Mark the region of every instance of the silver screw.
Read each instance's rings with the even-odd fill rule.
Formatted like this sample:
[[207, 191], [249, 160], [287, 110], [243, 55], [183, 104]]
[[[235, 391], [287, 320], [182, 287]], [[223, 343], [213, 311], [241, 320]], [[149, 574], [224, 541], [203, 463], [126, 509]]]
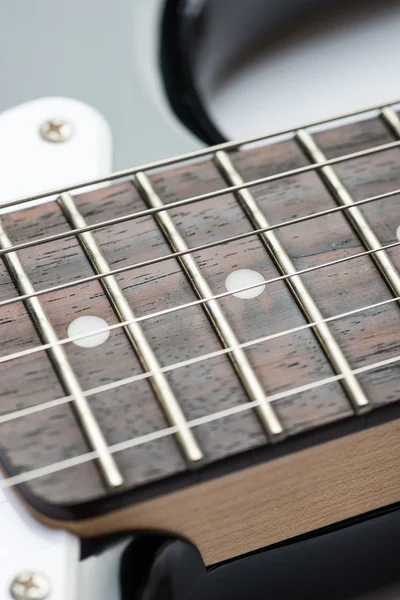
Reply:
[[10, 590], [12, 597], [16, 600], [44, 600], [48, 595], [50, 591], [50, 585], [48, 579], [42, 574], [35, 572], [30, 572], [26, 571], [19, 574], [12, 582]]
[[40, 128], [40, 134], [42, 138], [46, 141], [54, 143], [62, 143], [68, 141], [72, 137], [73, 131], [73, 127], [69, 122], [61, 120], [54, 119], [50, 119], [42, 124]]

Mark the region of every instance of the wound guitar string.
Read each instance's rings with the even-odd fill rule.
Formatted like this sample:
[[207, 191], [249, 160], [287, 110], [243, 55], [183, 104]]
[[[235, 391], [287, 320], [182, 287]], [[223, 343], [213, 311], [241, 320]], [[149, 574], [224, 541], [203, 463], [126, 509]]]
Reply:
[[[323, 161], [318, 161], [306, 166], [300, 167], [235, 185], [225, 187], [168, 204], [168, 210], [188, 205], [256, 186], [263, 184], [282, 180], [293, 176], [362, 157], [380, 153], [400, 146], [400, 140], [360, 151]], [[166, 207], [160, 206], [147, 209], [98, 223], [79, 228], [74, 228], [62, 233], [18, 244], [11, 247], [0, 249], [0, 256], [15, 251], [62, 239], [108, 226], [151, 215], [165, 211]], [[387, 193], [358, 201], [364, 204], [379, 199], [396, 195], [399, 190], [395, 190]], [[339, 209], [350, 209], [349, 205], [330, 209], [324, 215]], [[32, 196], [24, 201], [16, 201], [17, 204], [34, 200], [36, 196]], [[73, 188], [63, 190], [61, 194], [73, 191]], [[301, 219], [308, 220], [314, 217], [310, 215]], [[1, 206], [6, 209], [10, 203]], [[262, 227], [261, 232], [270, 229]], [[277, 228], [278, 224], [270, 227]], [[45, 198], [47, 194], [38, 198]], [[252, 230], [253, 234], [258, 231]], [[319, 212], [314, 214], [318, 216]]]
[[[178, 252], [174, 252], [155, 258], [114, 269], [110, 269], [109, 275], [115, 275], [156, 264], [179, 257], [244, 239], [281, 228], [322, 217], [337, 212], [343, 212], [361, 204], [365, 204], [387, 199], [400, 194], [400, 189], [387, 192], [354, 202], [352, 206], [340, 206], [279, 223], [256, 229], [220, 240], [182, 250]], [[103, 278], [104, 274], [97, 274], [61, 284], [9, 299], [0, 301], [0, 307], [38, 296], [76, 286]], [[66, 234], [60, 234], [12, 246], [8, 248], [0, 249], [0, 256], [36, 245], [58, 240], [70, 236], [70, 230]], [[82, 228], [71, 230], [77, 234], [84, 233], [96, 229], [116, 223], [114, 219], [97, 224]], [[397, 246], [400, 242], [395, 242], [376, 249], [366, 251], [342, 260], [346, 260], [367, 254], [372, 254], [381, 250]], [[130, 217], [118, 218], [118, 223], [129, 221]], [[264, 282], [242, 289], [244, 290], [266, 284]], [[176, 206], [176, 203], [171, 203], [168, 208]], [[326, 265], [335, 264], [334, 260]], [[134, 217], [140, 213], [133, 213]], [[301, 270], [296, 273], [301, 275]], [[140, 211], [141, 215], [146, 211]], [[162, 210], [158, 207], [157, 211]]]
[[[186, 309], [201, 304], [205, 304], [211, 300], [223, 298], [235, 294], [262, 286], [265, 286], [300, 275], [350, 261], [364, 256], [371, 255], [386, 249], [396, 247], [400, 245], [400, 241], [385, 245], [377, 249], [365, 251], [349, 256], [296, 271], [295, 273], [282, 275], [229, 291], [203, 298], [138, 317], [129, 320], [121, 321], [113, 325], [97, 329], [91, 333], [90, 332], [60, 339], [56, 342], [38, 345], [28, 349], [0, 357], [0, 364], [55, 347], [113, 330], [168, 314]], [[379, 303], [357, 309], [356, 312], [360, 312], [387, 304], [387, 303], [400, 300], [399, 296]], [[337, 319], [342, 317], [342, 315], [337, 315], [328, 319], [321, 319], [313, 324], [307, 323], [306, 328], [311, 327], [318, 323], [329, 322], [329, 319]], [[115, 273], [111, 270], [107, 275], [103, 274], [99, 277], [100, 279]], [[19, 301], [25, 298], [22, 296], [13, 298], [13, 301]], [[27, 298], [36, 297], [37, 294], [27, 294]], [[49, 288], [49, 292], [60, 288]], [[284, 330], [280, 335], [286, 335]], [[83, 280], [78, 280], [79, 285]], [[11, 302], [5, 301], [5, 305]]]
[[[227, 151], [237, 149], [244, 145], [256, 143], [262, 141], [273, 141], [274, 138], [278, 138], [289, 134], [293, 135], [295, 131], [294, 127], [288, 129], [240, 140], [226, 142], [210, 147], [203, 148], [203, 149], [145, 164], [130, 169], [118, 171], [109, 175], [80, 182], [66, 187], [62, 187], [19, 198], [2, 204], [2, 209], [9, 208], [35, 200], [39, 200], [54, 195], [59, 195], [65, 192], [69, 192], [90, 186], [115, 181], [122, 178], [131, 176], [140, 171], [153, 170], [177, 164], [210, 155], [218, 151], [223, 150]], [[313, 121], [306, 124], [298, 129], [307, 129], [324, 125], [329, 125], [341, 120], [347, 119], [358, 116], [369, 117], [373, 118], [385, 114], [385, 110], [388, 106], [395, 107], [400, 104], [398, 99], [389, 103], [371, 106], [360, 110], [353, 111], [322, 120]], [[247, 183], [245, 187], [249, 187]]]
[[[1, 249], [0, 255], [14, 252], [21, 249], [72, 236], [98, 228], [167, 210], [187, 204], [234, 192], [243, 189], [327, 166], [391, 149], [400, 145], [400, 140], [329, 160], [313, 163], [309, 165], [274, 175], [189, 198], [157, 208], [148, 209], [85, 227], [73, 229], [63, 233]], [[370, 250], [268, 280], [235, 290], [192, 302], [116, 324], [90, 334], [84, 334], [58, 340], [56, 344], [45, 344], [3, 357], [0, 362], [6, 362], [30, 354], [113, 329], [206, 302], [259, 286], [264, 285], [367, 255], [397, 246], [400, 242], [396, 242], [379, 248]], [[172, 253], [164, 256], [110, 271], [109, 275], [176, 258], [180, 256], [268, 231], [338, 212], [348, 210], [349, 206], [344, 205], [228, 238], [179, 252]], [[135, 174], [143, 169], [148, 170], [215, 153], [219, 149], [234, 149], [251, 142], [274, 138], [276, 134], [239, 142], [231, 142], [173, 159], [162, 161], [127, 171], [117, 173], [109, 177], [80, 184], [69, 188], [71, 190]], [[6, 488], [98, 458], [98, 452], [92, 451], [70, 459], [7, 478], [0, 483], [0, 488]], [[237, 348], [243, 348], [255, 345], [305, 329], [316, 326], [319, 322], [311, 322], [298, 327], [280, 332], [205, 355], [163, 367], [161, 372], [167, 372], [231, 352]], [[108, 447], [109, 452], [113, 453], [163, 437], [177, 433], [177, 427], [171, 426], [159, 431], [122, 442]], [[190, 428], [220, 419], [230, 415], [257, 407], [260, 402], [254, 401], [187, 422]], [[280, 393], [265, 397], [266, 402], [271, 402], [342, 379], [346, 376], [342, 373]], [[65, 396], [52, 401], [3, 415], [0, 419], [1, 423], [74, 400], [72, 396]], [[21, 301], [53, 291], [81, 284], [84, 282], [103, 278], [105, 274], [84, 278], [0, 302], [0, 307], [15, 302]], [[150, 377], [155, 374], [150, 371], [82, 392], [86, 396]], [[343, 318], [400, 300], [400, 296], [324, 319], [320, 322], [327, 322]], [[382, 368], [400, 361], [400, 355], [353, 370], [353, 375], [376, 369]], [[400, 189], [354, 202], [352, 206], [386, 199], [400, 193]], [[67, 190], [58, 190], [22, 199], [3, 205], [9, 207], [58, 193], [63, 193]], [[339, 117], [321, 122], [309, 124], [306, 128], [319, 124], [330, 123], [344, 117]], [[350, 115], [362, 115], [373, 109], [366, 111], [358, 111]], [[296, 133], [293, 129], [284, 133]]]

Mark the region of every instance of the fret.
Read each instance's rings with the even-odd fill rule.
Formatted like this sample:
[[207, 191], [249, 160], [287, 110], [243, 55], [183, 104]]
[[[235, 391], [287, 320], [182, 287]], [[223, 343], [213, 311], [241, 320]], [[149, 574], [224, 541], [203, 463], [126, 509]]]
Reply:
[[[167, 428], [168, 423], [147, 378], [132, 384], [89, 395], [87, 399], [109, 445]], [[81, 347], [73, 343], [62, 345], [84, 391], [113, 383], [130, 376], [143, 373], [143, 369], [122, 328], [112, 330], [106, 342], [96, 347]], [[70, 325], [75, 318], [90, 315], [100, 316], [110, 326], [119, 322], [99, 282], [93, 281], [71, 288], [52, 292], [39, 297], [59, 339], [67, 337]], [[114, 454], [124, 478], [124, 486], [136, 486], [184, 471], [188, 466], [173, 435]], [[53, 243], [18, 253], [31, 280], [35, 281], [38, 289], [49, 285], [50, 280], [75, 279], [94, 273], [77, 239]], [[5, 412], [64, 397], [64, 390], [56, 388], [48, 372], [44, 369], [43, 374], [46, 396], [41, 395], [39, 382], [32, 381], [31, 372], [35, 355], [0, 365], [0, 377], [7, 382], [7, 391], [2, 390], [2, 405], [6, 403]], [[28, 439], [43, 448], [49, 448], [54, 441], [50, 436], [55, 426], [47, 421], [60, 412], [73, 413], [69, 404], [0, 425], [0, 438], [6, 454], [16, 469], [35, 468], [51, 463], [59, 450], [52, 450], [53, 454], [44, 454], [41, 460], [24, 445], [23, 451], [16, 452], [11, 432], [17, 428], [20, 433], [26, 423], [41, 424]], [[48, 232], [66, 230], [70, 227], [56, 201], [42, 206], [4, 215], [4, 220], [11, 239], [17, 243], [20, 238], [31, 239], [36, 238], [45, 223]], [[51, 498], [62, 489], [63, 498], [75, 502], [78, 491], [80, 500], [90, 500], [97, 487], [95, 476], [87, 471], [95, 468], [92, 463], [67, 470], [69, 486], [64, 486], [61, 472], [53, 486], [56, 475], [35, 480], [29, 485], [38, 494]], [[59, 455], [59, 460], [87, 452], [87, 443], [79, 447], [76, 439], [74, 447]], [[32, 382], [29, 399], [23, 393], [25, 385], [18, 383], [18, 373]], [[6, 353], [29, 347], [28, 340], [16, 346], [11, 343]], [[118, 238], [111, 238], [112, 247], [120, 247]], [[69, 437], [73, 439], [71, 428], [64, 424]], [[23, 303], [13, 305], [12, 316]], [[12, 395], [13, 386], [20, 391], [17, 397]], [[132, 254], [132, 237], [126, 252]], [[8, 326], [3, 324], [1, 334], [7, 334]], [[28, 358], [30, 364], [22, 365]], [[0, 311], [0, 317], [4, 312], [4, 306]], [[182, 406], [182, 396], [178, 399]], [[65, 436], [60, 443], [65, 443]]]
[[[370, 408], [369, 402], [356, 377], [352, 374], [349, 364], [327, 324], [321, 322], [324, 318], [302, 280], [300, 276], [296, 275], [296, 270], [290, 258], [273, 230], [260, 235], [268, 251], [282, 274], [295, 275], [286, 281], [293, 294], [299, 303], [307, 319], [311, 322], [320, 322], [317, 326], [313, 327], [314, 332], [322, 345], [328, 358], [336, 373], [345, 375], [342, 383], [355, 410], [361, 412]], [[255, 228], [264, 228], [269, 226], [268, 220], [260, 209], [248, 188], [237, 191], [237, 197], [243, 209]], [[215, 156], [216, 163], [226, 178], [230, 185], [241, 185], [244, 181], [225, 152], [218, 151]]]
[[[40, 304], [58, 340], [71, 334], [69, 328], [77, 317], [98, 316], [108, 325], [141, 317], [139, 343], [129, 326], [109, 330], [109, 338], [96, 348], [81, 347], [73, 341], [61, 346], [108, 446], [122, 443], [116, 459], [124, 478], [124, 488], [139, 489], [157, 481], [142, 493], [151, 494], [172, 475], [171, 483], [207, 478], [207, 464], [244, 453], [243, 461], [272, 457], [281, 451], [268, 448], [266, 431], [274, 440], [354, 417], [345, 427], [358, 427], [355, 413], [396, 401], [400, 395], [400, 365], [392, 362], [377, 370], [372, 367], [376, 361], [396, 358], [400, 351], [398, 336], [400, 317], [397, 304], [389, 304], [336, 320], [341, 313], [392, 298], [391, 293], [368, 256], [298, 275], [299, 271], [364, 251], [343, 211], [277, 229], [275, 234], [255, 235], [252, 230], [338, 206], [313, 164], [308, 163], [298, 141], [292, 139], [227, 155], [219, 150], [216, 157], [145, 175], [138, 168], [139, 178], [82, 194], [4, 215], [4, 225], [10, 238], [16, 243], [51, 235], [53, 240], [17, 250], [26, 275], [35, 290], [99, 274], [102, 278], [40, 295]], [[74, 422], [72, 407], [62, 403], [64, 392], [45, 351], [0, 364], [2, 406], [0, 415], [56, 400], [52, 408], [0, 424], [1, 449], [9, 463], [2, 463], [10, 473], [20, 473], [87, 452], [84, 435]], [[335, 165], [335, 172], [353, 200], [399, 186], [397, 147], [389, 150]], [[45, 500], [72, 504], [103, 498], [108, 493], [95, 466], [90, 463], [29, 482], [28, 489]], [[165, 369], [163, 380], [180, 409], [183, 423], [201, 453], [201, 470], [189, 475], [190, 460], [175, 433], [161, 437], [170, 420], [152, 388], [151, 378], [139, 379], [153, 368], [143, 361], [143, 339], [156, 359], [155, 374]], [[38, 346], [37, 334], [21, 301], [0, 308], [1, 355]], [[397, 240], [398, 197], [359, 206], [380, 242]], [[380, 118], [357, 125], [362, 132], [349, 141], [338, 127], [335, 144], [338, 155], [392, 141]], [[284, 273], [290, 280], [264, 285], [246, 298], [235, 293], [215, 300], [211, 297], [229, 289], [228, 281], [239, 269], [253, 269], [260, 282]], [[321, 318], [334, 317], [327, 328], [348, 369], [338, 369], [325, 355], [320, 335], [307, 327], [298, 303], [305, 301], [308, 321], [317, 315], [318, 329], [326, 332]], [[120, 220], [87, 234], [64, 237], [69, 230], [115, 218]], [[16, 290], [7, 291], [9, 275], [0, 260], [0, 297], [10, 298]], [[364, 403], [349, 402], [348, 375], [352, 376]], [[311, 136], [322, 153], [333, 130], [326, 130]], [[245, 186], [241, 193], [214, 193], [228, 182]], [[150, 260], [151, 264], [110, 276], [110, 270]], [[245, 406], [254, 398], [274, 421], [258, 416], [253, 406]], [[198, 202], [173, 207], [169, 204], [202, 194], [207, 197]], [[391, 248], [386, 255], [399, 270], [400, 249]], [[160, 212], [129, 219], [124, 217], [147, 208], [158, 208]], [[208, 359], [207, 355], [233, 343], [234, 351]], [[272, 180], [249, 188], [247, 182], [271, 175]], [[169, 312], [173, 308], [192, 303], [199, 296], [203, 303]], [[348, 376], [345, 382], [330, 380], [335, 373]], [[179, 260], [173, 257], [172, 251], [190, 252]], [[279, 173], [295, 168], [296, 172], [279, 179]], [[270, 339], [251, 345], [253, 339], [265, 336]], [[194, 247], [213, 243], [212, 247], [193, 251]], [[18, 324], [15, 337], [8, 323]], [[327, 379], [329, 384], [318, 387], [319, 381]], [[356, 376], [350, 371], [365, 366]], [[247, 347], [238, 353], [237, 343]], [[239, 233], [239, 239], [225, 241]], [[279, 335], [290, 328], [300, 329]]]
[[[366, 248], [370, 250], [379, 250], [382, 245], [359, 207], [353, 207], [354, 201], [350, 193], [342, 183], [332, 166], [326, 166], [319, 169], [320, 176], [326, 184], [337, 202], [342, 205], [351, 207], [343, 213], [349, 221]], [[385, 250], [383, 250], [370, 255], [373, 261], [395, 296], [400, 296], [400, 276]], [[296, 133], [296, 139], [312, 160], [316, 162], [322, 162], [327, 160], [326, 154], [318, 147], [309, 131], [299, 130]]]
[[400, 120], [397, 113], [391, 107], [387, 106], [382, 108], [381, 115], [384, 121], [394, 133], [396, 137], [400, 138]]
[[[391, 299], [392, 294], [368, 256], [313, 271], [301, 276], [321, 312], [326, 318], [378, 302]], [[314, 267], [365, 251], [359, 239], [342, 213], [336, 213], [276, 230], [297, 271]], [[398, 331], [400, 327], [400, 314], [396, 302], [385, 306], [343, 319], [332, 321], [329, 326], [353, 370], [374, 363], [378, 359], [389, 359], [399, 354]], [[258, 204], [273, 224], [332, 208], [336, 203], [316, 172], [288, 178], [284, 185], [260, 185], [252, 189]], [[399, 187], [398, 151], [391, 150], [387, 157], [364, 158], [341, 166], [339, 175], [356, 199]], [[385, 143], [389, 136], [379, 119], [317, 133], [318, 143], [330, 156], [336, 152], [355, 152], [371, 143], [371, 136], [376, 144]], [[384, 406], [397, 400], [400, 395], [399, 365], [393, 365], [382, 370], [359, 374], [358, 379], [372, 406]], [[371, 203], [363, 207], [383, 243], [395, 242], [397, 222], [399, 218], [398, 198], [393, 198]], [[276, 150], [270, 146], [246, 150], [231, 156], [232, 160], [246, 181], [275, 170], [273, 160]], [[396, 266], [400, 267], [400, 248], [394, 248], [390, 256]], [[292, 140], [287, 145], [296, 145]]]
[[[169, 427], [152, 390], [149, 379], [88, 396], [91, 407], [110, 445]], [[237, 380], [234, 369], [225, 355], [165, 374], [188, 420], [247, 403], [247, 397]], [[218, 350], [221, 346], [200, 305], [145, 321], [141, 324], [162, 366]], [[154, 312], [194, 300], [193, 291], [176, 261], [172, 259], [148, 268], [129, 271], [118, 276], [119, 285], [137, 316]], [[105, 344], [91, 348], [82, 348], [71, 342], [63, 346], [84, 390], [114, 383], [132, 375], [141, 374], [143, 370], [122, 329], [113, 329]], [[214, 425], [202, 425], [192, 430], [204, 451], [203, 464], [266, 444], [267, 438], [255, 414], [250, 410], [222, 418]], [[151, 217], [137, 222], [137, 229], [123, 224], [96, 232], [96, 240], [111, 267], [168, 253], [168, 245]], [[118, 463], [123, 472], [126, 485], [136, 486], [182, 472], [187, 468], [174, 436], [168, 436], [118, 453]], [[112, 326], [118, 321], [99, 282], [93, 281], [75, 287], [51, 292], [40, 297], [59, 338], [67, 337], [69, 324], [77, 317], [97, 314]], [[50, 280], [74, 280], [79, 276], [84, 277], [93, 272], [77, 240], [64, 240], [60, 243], [52, 242], [40, 247], [20, 251], [27, 271], [39, 288], [48, 287]], [[20, 238], [31, 239], [40, 235], [44, 222], [48, 232], [66, 230], [68, 224], [56, 202], [3, 216], [17, 244]], [[104, 196], [92, 203], [85, 194], [74, 199], [80, 211], [88, 222], [98, 221], [111, 214], [123, 214], [146, 206], [130, 182], [113, 190], [109, 198], [104, 189], [92, 193]], [[45, 477], [30, 483], [35, 492], [50, 497], [62, 488], [63, 498], [74, 498], [74, 487], [66, 488], [60, 483], [51, 490]], [[23, 463], [35, 468], [37, 458], [26, 450], [17, 456], [11, 451], [12, 443], [7, 434], [6, 452], [11, 455], [15, 465]], [[78, 475], [75, 480], [82, 498], [90, 498], [92, 477]], [[43, 446], [46, 440], [46, 415], [54, 413], [47, 410], [35, 416], [35, 422], [42, 418]], [[0, 366], [0, 371], [11, 368], [21, 371], [20, 361], [11, 361]], [[42, 399], [34, 387], [30, 404], [40, 404]], [[16, 409], [12, 396], [7, 394], [8, 412]], [[5, 424], [11, 431], [20, 420]], [[0, 438], [4, 439], [5, 425], [0, 425]], [[50, 399], [62, 397], [59, 389]], [[17, 348], [11, 345], [8, 350], [24, 349], [27, 345]], [[9, 332], [5, 324], [1, 333]], [[22, 389], [20, 397], [26, 402]], [[22, 305], [14, 304], [13, 310]]]
[[[64, 350], [61, 346], [55, 346], [47, 350], [52, 362], [66, 392], [74, 397], [73, 404], [79, 423], [83, 430], [91, 448], [98, 453], [98, 463], [103, 477], [110, 488], [115, 488], [123, 485], [123, 478], [113, 457], [109, 452], [107, 444], [103, 434], [82, 391], [81, 387]], [[26, 307], [43, 342], [47, 343], [56, 344], [58, 340], [57, 336], [38, 298], [33, 297], [26, 301]], [[10, 253], [4, 256], [5, 263], [17, 287], [22, 294], [29, 294], [34, 292], [34, 288], [21, 263], [16, 253]], [[1, 223], [0, 224], [0, 247], [8, 249], [12, 245]]]
[[[224, 355], [210, 360], [198, 362], [184, 368], [170, 371], [166, 375], [188, 420], [205, 417], [216, 412], [247, 404], [248, 396], [240, 384], [231, 361]], [[161, 366], [167, 366], [183, 360], [190, 359], [220, 350], [221, 345], [210, 322], [201, 306], [197, 305], [189, 308], [151, 318], [141, 323], [146, 336], [151, 342]], [[135, 314], [140, 317], [177, 307], [197, 300], [191, 286], [176, 260], [172, 258], [166, 261], [116, 275], [117, 280], [128, 301], [135, 309]], [[96, 230], [96, 239], [110, 266], [114, 268], [169, 254], [170, 249], [153, 218], [149, 217]], [[242, 451], [246, 451], [265, 445], [267, 441], [266, 433], [254, 411], [248, 410], [222, 419], [211, 426], [207, 424], [196, 427], [194, 433], [205, 455], [204, 464]], [[75, 202], [87, 221], [91, 224], [116, 216], [146, 209], [146, 205], [131, 182], [113, 187], [109, 196], [107, 190], [99, 190], [89, 196], [84, 194], [76, 197]]]
[[[272, 396], [313, 382], [334, 375], [321, 347], [310, 329], [301, 331], [246, 348], [246, 353], [267, 395]], [[259, 337], [272, 335], [287, 328], [304, 326], [304, 318], [284, 281], [280, 281], [266, 287], [259, 296], [245, 300], [229, 295], [218, 300], [240, 342], [248, 342]], [[220, 242], [230, 236], [253, 231], [250, 223], [233, 194], [228, 194], [183, 208], [169, 208], [168, 210], [188, 244], [193, 248], [204, 244]], [[262, 274], [268, 280], [280, 275], [257, 235], [250, 237], [194, 252], [193, 255], [214, 294], [226, 292], [225, 282], [228, 275], [236, 270], [251, 269]], [[346, 395], [339, 381], [324, 387], [324, 395], [304, 391], [291, 397], [274, 400], [273, 406], [286, 432], [290, 435], [354, 414]], [[212, 161], [206, 161], [155, 175], [151, 178], [152, 184], [165, 203], [173, 203], [191, 193], [200, 194], [213, 189], [221, 189], [226, 184]], [[285, 169], [287, 164], [298, 166], [303, 158], [295, 145], [286, 143], [272, 148], [265, 161], [276, 170]], [[285, 193], [281, 197], [282, 203]]]
[[[179, 428], [177, 438], [184, 454], [189, 463], [195, 463], [203, 459], [203, 454], [192, 432], [187, 426], [185, 417], [165, 375], [161, 372], [159, 363], [139, 323], [132, 322], [123, 328], [145, 371], [153, 371], [153, 375], [149, 380], [155, 394], [167, 417], [170, 424]], [[120, 321], [135, 321], [135, 315], [133, 311], [114, 276], [109, 276], [101, 279], [101, 283]], [[78, 236], [84, 251], [94, 271], [105, 275], [110, 272], [110, 267], [100, 249], [92, 233], [88, 232]], [[72, 228], [86, 227], [87, 222], [77, 208], [72, 196], [68, 194], [62, 194], [58, 201]]]
[[[365, 195], [367, 189], [372, 191], [373, 195], [388, 191], [398, 189], [400, 185], [400, 180], [398, 164], [398, 150], [383, 153], [379, 160], [374, 159], [367, 166], [364, 161], [357, 161], [351, 170], [342, 166], [340, 176], [356, 200]], [[398, 242], [399, 236], [400, 215], [399, 210], [399, 194], [384, 200], [379, 200], [367, 205], [362, 206], [362, 210], [383, 245], [388, 245]], [[386, 107], [382, 112], [382, 119], [376, 119], [376, 124], [381, 126], [379, 143], [384, 142], [391, 139], [391, 131], [395, 132], [395, 124], [399, 119], [397, 114], [393, 109]], [[389, 257], [399, 272], [400, 270], [400, 247], [396, 246], [387, 250]], [[357, 127], [353, 124], [353, 134], [347, 130], [343, 132], [345, 140], [349, 139], [352, 143], [352, 147], [358, 148], [357, 140], [359, 136]], [[327, 145], [327, 141], [323, 138], [321, 142]]]
[[[352, 337], [347, 336], [346, 343], [355, 367], [375, 362], [377, 354], [381, 359], [389, 359], [397, 355], [400, 350], [397, 332], [400, 326], [400, 319], [394, 305], [389, 309], [376, 311], [374, 315], [361, 314], [351, 327]], [[399, 150], [393, 149], [374, 157], [359, 159], [336, 167], [339, 177], [356, 201], [368, 194], [375, 195], [399, 188]], [[367, 144], [368, 132], [374, 131], [374, 143], [379, 144], [390, 142], [393, 138], [386, 120], [378, 117], [362, 124], [356, 123], [342, 127], [338, 130], [318, 133], [318, 144], [329, 157], [334, 156], [342, 149], [335, 147], [339, 138], [347, 150], [355, 151]], [[383, 201], [379, 201], [360, 207], [383, 245], [399, 241], [396, 232], [400, 221], [399, 204], [399, 196], [394, 196]], [[375, 405], [382, 406], [395, 401], [400, 397], [400, 369], [398, 364], [371, 374], [365, 374], [360, 378], [367, 387]], [[384, 290], [377, 293], [377, 281], [372, 280], [364, 265], [363, 272], [349, 283], [348, 289], [353, 290], [348, 296], [349, 301], [354, 305], [357, 299], [353, 294], [364, 286], [364, 298], [385, 299]], [[400, 247], [395, 247], [387, 250], [387, 255], [400, 273]], [[362, 303], [364, 299], [358, 299], [358, 305]], [[360, 357], [360, 347], [363, 353]]]
[[[68, 403], [13, 421], [0, 424], [0, 442], [2, 458], [6, 457], [15, 472], [19, 472], [47, 465], [50, 460], [58, 461], [68, 457], [77, 456], [88, 451], [88, 445], [81, 428], [77, 427], [76, 418]], [[18, 409], [30, 409], [43, 402], [50, 402], [64, 396], [64, 390], [47, 353], [43, 351], [0, 364], [1, 397], [0, 416], [4, 416]], [[104, 494], [105, 487], [95, 461], [51, 476], [40, 478], [40, 486], [31, 486], [43, 497], [51, 498], [52, 502], [78, 502], [84, 494], [88, 499]], [[23, 351], [40, 345], [41, 341], [23, 303], [18, 303], [2, 307], [0, 311], [0, 355], [5, 356], [16, 351]], [[19, 295], [2, 260], [0, 262], [0, 301]]]
[[[204, 307], [222, 343], [226, 347], [234, 347], [229, 356], [245, 389], [251, 400], [259, 402], [256, 411], [261, 421], [272, 440], [281, 439], [285, 434], [283, 429], [273, 409], [265, 398], [265, 393], [249, 362], [245, 353], [241, 348], [237, 348], [238, 341], [225, 315], [216, 300], [208, 300]], [[197, 295], [202, 298], [211, 298], [212, 292], [206, 280], [203, 276], [195, 260], [189, 253], [178, 259]], [[163, 211], [156, 213], [155, 218], [175, 253], [189, 248], [168, 213]], [[151, 207], [159, 207], [163, 206], [162, 200], [155, 191], [146, 175], [141, 172], [136, 174], [135, 181], [147, 204]]]
[[[246, 394], [238, 382], [232, 364], [223, 356], [168, 373], [168, 379], [188, 419], [202, 417], [214, 412], [247, 403]], [[88, 399], [110, 445], [163, 429], [169, 424], [156, 416], [161, 412], [147, 379], [92, 395]], [[200, 305], [143, 322], [143, 329], [163, 366], [220, 349], [220, 344]], [[194, 299], [193, 291], [176, 261], [172, 260], [145, 268], [118, 275], [118, 281], [129, 303], [142, 315], [181, 304]], [[110, 384], [143, 371], [122, 330], [113, 329], [105, 345], [92, 348], [81, 348], [72, 343], [64, 347], [84, 389]], [[267, 438], [255, 414], [251, 410], [222, 418], [215, 426], [203, 425], [193, 430], [204, 452], [204, 462], [208, 463], [231, 454], [265, 445]], [[137, 223], [137, 230], [124, 224], [96, 232], [96, 240], [110, 265], [123, 264], [160, 254], [168, 254], [168, 247], [153, 218], [146, 218]], [[65, 240], [21, 251], [27, 271], [39, 288], [48, 286], [50, 279], [72, 280], [92, 272], [78, 240]], [[117, 320], [98, 281], [94, 281], [40, 296], [59, 337], [68, 336], [68, 326], [75, 317], [88, 314], [99, 315], [112, 326]], [[173, 435], [120, 452], [117, 457], [127, 485], [137, 485], [180, 472], [186, 468]], [[45, 222], [48, 231], [66, 229], [67, 223], [56, 203], [4, 216], [17, 244], [21, 235], [28, 239], [38, 237]], [[74, 200], [88, 222], [101, 219], [110, 212], [117, 214], [139, 209], [145, 206], [132, 184], [123, 184], [120, 195], [114, 188], [109, 199], [103, 193], [103, 201], [87, 203], [85, 195]], [[30, 484], [36, 491], [43, 492], [42, 478]], [[85, 481], [79, 483], [82, 495], [86, 494]], [[132, 356], [137, 363], [132, 370]], [[40, 220], [35, 217], [40, 210]], [[36, 396], [36, 404], [42, 399]]]

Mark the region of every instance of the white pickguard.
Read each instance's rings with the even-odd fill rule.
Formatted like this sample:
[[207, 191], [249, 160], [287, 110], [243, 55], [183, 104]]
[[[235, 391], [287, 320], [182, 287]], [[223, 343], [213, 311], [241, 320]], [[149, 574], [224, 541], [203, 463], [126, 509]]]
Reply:
[[46, 576], [51, 584], [51, 600], [73, 600], [76, 596], [79, 554], [79, 540], [65, 531], [51, 529], [40, 524], [30, 515], [10, 490], [0, 491], [0, 597], [6, 599], [11, 598], [9, 591], [11, 583], [15, 576], [23, 571], [39, 572]]
[[[108, 123], [97, 111], [83, 103], [69, 98], [42, 98], [13, 108], [0, 114], [0, 163], [2, 167], [2, 174], [0, 184], [0, 208], [7, 201], [75, 183], [110, 173], [112, 169], [112, 136]], [[73, 132], [71, 139], [64, 143], [57, 144], [45, 141], [39, 134], [40, 125], [48, 119], [64, 119], [72, 124]], [[51, 197], [41, 200], [48, 202]]]

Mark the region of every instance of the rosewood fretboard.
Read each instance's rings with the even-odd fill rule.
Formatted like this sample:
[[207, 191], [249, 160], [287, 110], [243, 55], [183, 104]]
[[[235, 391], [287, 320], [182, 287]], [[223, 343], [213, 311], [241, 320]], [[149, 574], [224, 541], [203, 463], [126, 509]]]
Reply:
[[[400, 295], [400, 247], [375, 252], [382, 246], [396, 243], [400, 221], [399, 196], [395, 195], [306, 221], [301, 218], [400, 188], [400, 150], [395, 144], [400, 127], [396, 111], [390, 110], [354, 123], [298, 132], [290, 139], [228, 153], [222, 151], [200, 162], [188, 162], [160, 172], [149, 172], [82, 195], [63, 194], [60, 199], [2, 215], [2, 249], [130, 214], [246, 182], [386, 144], [394, 147], [318, 169], [313, 168], [232, 193], [224, 194], [68, 237], [3, 254], [0, 264], [0, 442], [8, 475], [29, 472], [54, 463], [69, 467], [27, 482], [26, 488], [50, 504], [80, 504], [122, 490], [141, 487], [197, 468], [200, 474], [210, 464], [259, 448], [272, 448], [271, 443], [338, 421], [351, 418], [400, 400], [400, 361], [374, 368], [374, 364], [400, 355], [400, 311], [397, 302], [381, 303]], [[54, 340], [68, 338], [68, 327], [78, 316], [100, 316], [109, 326], [128, 320], [126, 327], [113, 328], [104, 344], [87, 348], [72, 342], [55, 348]], [[226, 277], [242, 268], [258, 272], [266, 281], [285, 276], [261, 289], [261, 294], [248, 299], [230, 295], [204, 302], [195, 301], [226, 293]], [[152, 264], [31, 297], [33, 293], [147, 261]], [[108, 447], [172, 427], [174, 433], [109, 453]], [[72, 466], [62, 462], [94, 450], [103, 450], [103, 458]], [[292, 329], [297, 330], [250, 346], [245, 343]], [[224, 411], [220, 418], [192, 425], [192, 421]], [[12, 357], [47, 342], [54, 347]], [[336, 261], [371, 249], [372, 253], [340, 263]], [[297, 223], [272, 230], [268, 226], [298, 219]], [[331, 263], [335, 264], [286, 278], [295, 272]], [[180, 257], [150, 262], [177, 251]], [[323, 321], [349, 311], [358, 311], [347, 317]], [[187, 253], [188, 249], [209, 244], [213, 247]], [[233, 236], [242, 236], [234, 242], [215, 244]], [[10, 303], [20, 293], [32, 298]], [[39, 405], [43, 409], [27, 414], [23, 411]], [[139, 377], [150, 369], [152, 377]], [[181, 310], [164, 312], [189, 303]], [[268, 229], [257, 236], [251, 231]]]

